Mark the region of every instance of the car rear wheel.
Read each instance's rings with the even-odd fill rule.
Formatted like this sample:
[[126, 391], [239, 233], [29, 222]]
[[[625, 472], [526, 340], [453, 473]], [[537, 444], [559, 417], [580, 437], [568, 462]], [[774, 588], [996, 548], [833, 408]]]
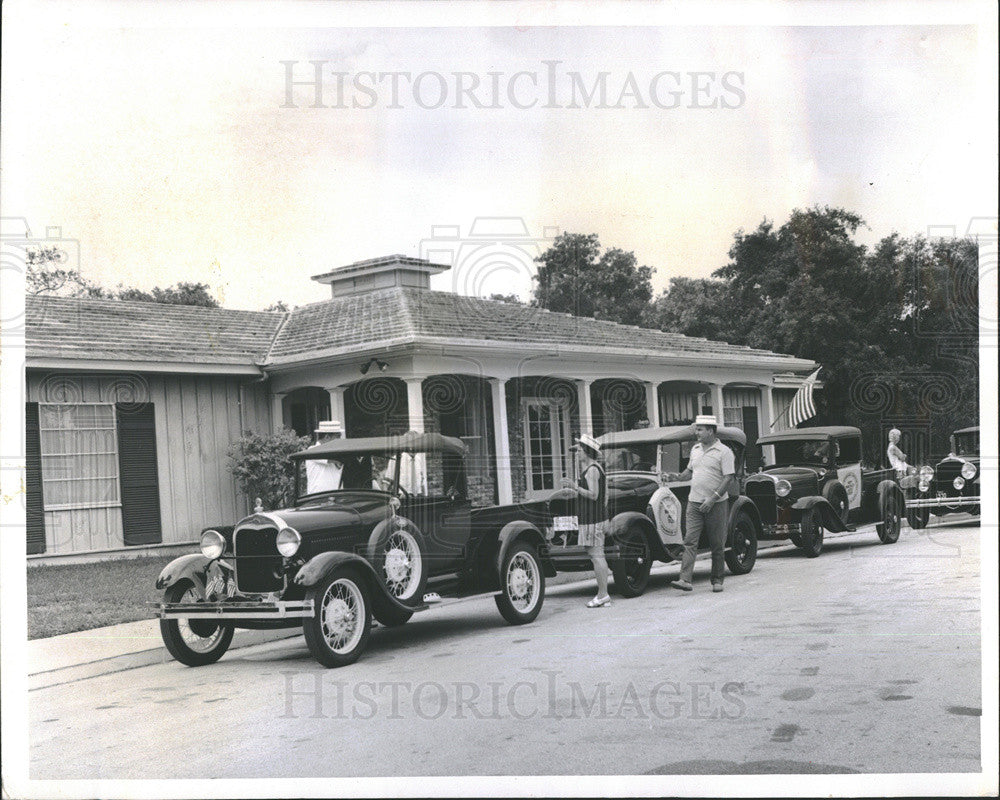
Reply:
[[750, 515], [742, 510], [737, 516], [733, 526], [731, 544], [725, 553], [725, 561], [731, 573], [735, 575], [748, 574], [753, 568], [756, 560], [758, 543], [756, 527]]
[[[233, 626], [207, 619], [160, 619], [161, 636], [167, 649], [176, 660], [188, 666], [204, 666], [218, 661], [230, 646], [234, 633]], [[166, 589], [164, 597], [164, 603], [192, 603], [204, 600], [190, 581], [182, 581]]]
[[307, 645], [314, 658], [326, 667], [341, 667], [355, 662], [366, 648], [371, 632], [370, 602], [368, 588], [355, 570], [348, 567], [341, 567], [333, 570], [328, 577], [308, 590], [306, 598], [313, 600], [315, 614], [303, 621], [303, 630]]
[[495, 597], [497, 608], [507, 622], [516, 625], [532, 622], [539, 614], [544, 598], [545, 578], [535, 548], [526, 542], [520, 541], [513, 545], [505, 557], [500, 576], [501, 586], [501, 593]]
[[634, 526], [629, 528], [619, 540], [619, 556], [610, 564], [614, 579], [615, 588], [620, 595], [627, 598], [641, 596], [648, 585], [652, 561], [650, 546], [646, 536], [640, 528]]
[[881, 542], [885, 544], [895, 543], [899, 539], [901, 523], [900, 499], [895, 492], [886, 492], [881, 502], [882, 521], [875, 526]]
[[[911, 528], [919, 530], [925, 528], [929, 521], [930, 511], [927, 507], [906, 509], [906, 518]], [[907, 495], [907, 499], [916, 499], [920, 496], [916, 491], [910, 490]]]
[[807, 557], [812, 558], [818, 557], [822, 551], [824, 538], [824, 531], [819, 511], [815, 508], [811, 508], [804, 511], [801, 521], [801, 530], [797, 544]]

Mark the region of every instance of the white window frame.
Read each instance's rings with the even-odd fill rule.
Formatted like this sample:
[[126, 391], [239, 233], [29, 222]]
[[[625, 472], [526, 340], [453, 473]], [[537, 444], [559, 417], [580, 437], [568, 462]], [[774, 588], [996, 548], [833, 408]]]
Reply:
[[[114, 403], [98, 402], [81, 402], [77, 403], [39, 403], [39, 443], [42, 467], [43, 511], [47, 512], [109, 508], [120, 508], [122, 495], [120, 476], [117, 415], [117, 410]], [[68, 429], [44, 427], [45, 408], [90, 407], [95, 406], [110, 407], [112, 414], [112, 422], [110, 428], [90, 428], [86, 430], [112, 431], [113, 450], [75, 453], [45, 453], [45, 433], [54, 431], [63, 432]], [[46, 499], [49, 495], [45, 488], [55, 483], [62, 483], [86, 480], [100, 480], [113, 481], [116, 496], [115, 500], [51, 504]], [[114, 456], [114, 475], [83, 475], [79, 477], [46, 477], [45, 459], [68, 458], [94, 455], [105, 455]]]
[[548, 408], [551, 437], [553, 488], [558, 489], [560, 480], [568, 475], [568, 447], [571, 441], [568, 409], [566, 403], [549, 398], [528, 397], [521, 400], [522, 412], [522, 422], [525, 468], [525, 487], [526, 497], [530, 499], [549, 493], [552, 489], [533, 490], [533, 476], [531, 442], [529, 420], [529, 407], [534, 406]]

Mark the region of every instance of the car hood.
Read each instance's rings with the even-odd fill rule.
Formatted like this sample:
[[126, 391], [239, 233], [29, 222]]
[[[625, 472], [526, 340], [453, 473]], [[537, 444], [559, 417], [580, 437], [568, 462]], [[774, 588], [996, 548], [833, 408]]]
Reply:
[[325, 530], [355, 527], [391, 513], [387, 496], [374, 493], [341, 493], [303, 507], [283, 509], [263, 514], [257, 514], [240, 521], [240, 525], [272, 521], [280, 527], [279, 522], [304, 534], [317, 530]]
[[747, 482], [787, 480], [793, 488], [793, 493], [798, 489], [803, 489], [816, 486], [818, 477], [818, 470], [813, 468], [788, 466], [786, 467], [771, 467], [760, 473], [756, 473], [747, 477]]

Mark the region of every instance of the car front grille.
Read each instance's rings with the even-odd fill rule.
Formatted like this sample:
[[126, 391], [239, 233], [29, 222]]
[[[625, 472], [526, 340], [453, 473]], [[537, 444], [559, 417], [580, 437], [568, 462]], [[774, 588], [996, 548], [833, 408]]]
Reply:
[[234, 539], [235, 569], [237, 586], [240, 592], [249, 593], [263, 593], [279, 591], [283, 588], [283, 559], [276, 549], [277, 527], [265, 527], [263, 528], [243, 528], [235, 530]]
[[760, 513], [762, 523], [766, 525], [774, 525], [777, 521], [777, 503], [774, 483], [769, 480], [766, 481], [747, 481], [745, 488], [745, 493], [753, 502]]

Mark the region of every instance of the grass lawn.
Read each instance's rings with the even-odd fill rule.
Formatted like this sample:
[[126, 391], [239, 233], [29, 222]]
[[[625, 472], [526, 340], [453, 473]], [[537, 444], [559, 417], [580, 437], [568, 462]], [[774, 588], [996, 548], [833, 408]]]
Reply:
[[166, 556], [83, 564], [32, 567], [27, 570], [27, 626], [29, 640], [154, 617], [149, 602], [159, 601], [161, 593], [153, 587], [160, 570], [175, 557]]

